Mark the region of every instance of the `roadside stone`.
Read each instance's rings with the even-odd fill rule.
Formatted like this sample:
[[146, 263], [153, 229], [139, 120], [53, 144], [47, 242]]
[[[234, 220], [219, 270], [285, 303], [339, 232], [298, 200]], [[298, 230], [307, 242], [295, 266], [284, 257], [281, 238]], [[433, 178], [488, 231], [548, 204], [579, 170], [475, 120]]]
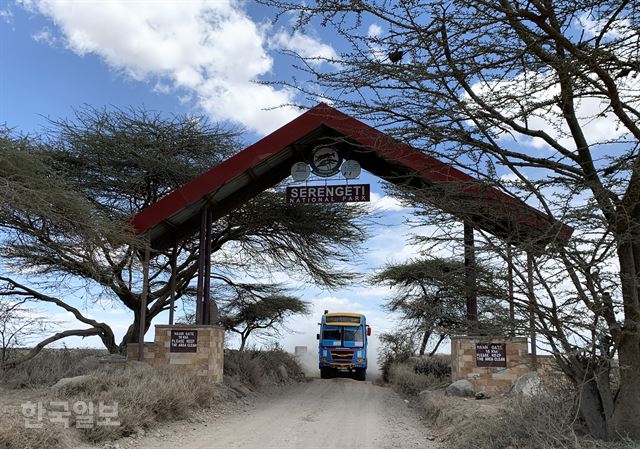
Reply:
[[63, 378], [50, 387], [51, 389], [56, 390], [66, 387], [71, 386], [79, 385], [87, 382], [91, 379], [91, 375], [82, 375], [80, 376], [71, 377], [67, 378]]
[[102, 356], [97, 357], [97, 362], [100, 364], [123, 363], [127, 363], [127, 357], [123, 355], [119, 354], [107, 354]]
[[126, 363], [127, 368], [134, 369], [142, 369], [147, 370], [153, 368], [148, 363], [140, 361], [134, 360], [128, 360]]
[[471, 397], [475, 396], [473, 384], [467, 380], [463, 379], [452, 383], [446, 388], [445, 393], [446, 396], [463, 397]]
[[519, 377], [514, 383], [510, 392], [514, 395], [529, 397], [535, 396], [541, 392], [543, 387], [541, 378], [539, 376], [536, 372], [529, 372]]

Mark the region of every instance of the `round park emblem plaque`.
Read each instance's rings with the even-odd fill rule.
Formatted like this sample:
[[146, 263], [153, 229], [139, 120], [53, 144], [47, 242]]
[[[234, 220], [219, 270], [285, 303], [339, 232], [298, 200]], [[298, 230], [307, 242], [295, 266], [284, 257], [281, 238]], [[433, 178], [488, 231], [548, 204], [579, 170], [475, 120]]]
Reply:
[[303, 162], [297, 162], [292, 166], [291, 171], [291, 177], [296, 181], [302, 181], [306, 180], [309, 176], [311, 171], [309, 165]]
[[322, 177], [327, 177], [332, 176], [338, 173], [342, 162], [342, 158], [338, 152], [338, 151], [330, 147], [321, 147], [314, 150], [312, 160], [310, 164], [312, 173]]

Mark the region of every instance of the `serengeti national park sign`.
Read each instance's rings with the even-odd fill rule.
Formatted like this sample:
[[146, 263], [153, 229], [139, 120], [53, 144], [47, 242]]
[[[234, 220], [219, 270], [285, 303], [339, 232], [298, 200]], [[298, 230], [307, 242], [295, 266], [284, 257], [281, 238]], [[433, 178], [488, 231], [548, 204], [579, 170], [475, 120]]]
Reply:
[[289, 204], [305, 204], [328, 203], [357, 202], [366, 202], [370, 201], [370, 184], [354, 184], [352, 185], [330, 185], [308, 186], [295, 186], [287, 187], [286, 192], [286, 202]]
[[[352, 180], [358, 178], [361, 172], [361, 167], [359, 162], [355, 160], [346, 160], [338, 150], [330, 146], [322, 145], [313, 149], [309, 163], [300, 161], [293, 164], [290, 173], [294, 182], [301, 182], [307, 180], [311, 173], [325, 179], [341, 173], [345, 180]], [[291, 204], [308, 204], [331, 203], [362, 202], [370, 202], [370, 186], [366, 184], [326, 185], [319, 185], [289, 186], [286, 190], [286, 203]]]

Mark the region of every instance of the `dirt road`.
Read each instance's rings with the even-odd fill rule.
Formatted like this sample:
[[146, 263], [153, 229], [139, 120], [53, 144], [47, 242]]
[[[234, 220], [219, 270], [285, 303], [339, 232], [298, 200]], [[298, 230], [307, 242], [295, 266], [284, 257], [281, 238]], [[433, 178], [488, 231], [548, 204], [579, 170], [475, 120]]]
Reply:
[[272, 396], [258, 402], [255, 407], [240, 413], [221, 417], [212, 422], [198, 425], [164, 438], [143, 438], [137, 447], [147, 449], [166, 449], [178, 447], [185, 449], [314, 449], [318, 448], [327, 449], [419, 448], [437, 449], [436, 443], [429, 440], [427, 431], [401, 397], [388, 388], [375, 385], [370, 382], [359, 382], [349, 379], [338, 378], [329, 380], [318, 379], [283, 390], [279, 396]]

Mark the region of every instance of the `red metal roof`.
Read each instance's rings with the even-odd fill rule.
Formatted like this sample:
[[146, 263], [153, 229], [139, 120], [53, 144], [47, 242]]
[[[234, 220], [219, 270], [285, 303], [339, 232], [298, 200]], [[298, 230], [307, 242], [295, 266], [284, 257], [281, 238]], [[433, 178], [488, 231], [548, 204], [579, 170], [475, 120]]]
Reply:
[[503, 238], [509, 237], [516, 241], [533, 238], [545, 243], [555, 238], [565, 240], [569, 238], [573, 229], [552, 219], [518, 199], [500, 190], [488, 186], [469, 175], [381, 132], [325, 104], [319, 104], [292, 121], [220, 164], [207, 171], [138, 213], [131, 222], [136, 233], [141, 234], [149, 231], [153, 247], [168, 248], [174, 240], [192, 234], [198, 227], [200, 210], [207, 203], [213, 206], [214, 218], [219, 218], [266, 189], [274, 186], [289, 176], [290, 167], [295, 162], [308, 159], [311, 149], [317, 144], [330, 139], [337, 145], [356, 156], [364, 169], [391, 182], [431, 188], [434, 192], [433, 204], [455, 215], [461, 215], [449, 207], [450, 200], [437, 200], [438, 191], [455, 190], [455, 198], [471, 202], [464, 214], [465, 218], [472, 220], [476, 226]]

